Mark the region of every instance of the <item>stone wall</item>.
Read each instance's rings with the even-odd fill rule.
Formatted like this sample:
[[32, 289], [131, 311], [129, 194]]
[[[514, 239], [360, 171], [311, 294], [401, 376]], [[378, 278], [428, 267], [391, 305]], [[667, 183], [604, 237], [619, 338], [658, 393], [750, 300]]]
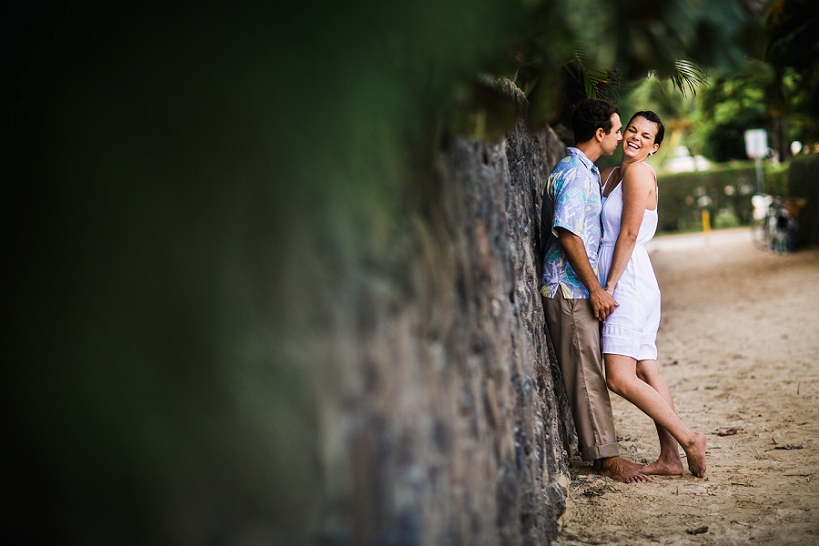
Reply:
[[[538, 289], [540, 272], [539, 197], [550, 169], [565, 151], [552, 129], [531, 133], [521, 121], [507, 139], [495, 145], [443, 135], [435, 159], [434, 187], [423, 215], [414, 221], [418, 245], [409, 267], [409, 286], [402, 287], [393, 276], [361, 272], [337, 292], [358, 295], [339, 307], [330, 330], [338, 333], [324, 349], [336, 354], [322, 396], [320, 439], [328, 504], [320, 520], [318, 536], [331, 544], [465, 544], [550, 544], [566, 504], [568, 436], [574, 435], [546, 332]], [[504, 90], [525, 108], [525, 98], [509, 83]]]

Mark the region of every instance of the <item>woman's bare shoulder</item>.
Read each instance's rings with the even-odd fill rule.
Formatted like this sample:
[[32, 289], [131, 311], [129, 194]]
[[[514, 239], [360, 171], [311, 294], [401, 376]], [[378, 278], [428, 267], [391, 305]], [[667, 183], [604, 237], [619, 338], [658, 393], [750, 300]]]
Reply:
[[632, 185], [642, 186], [645, 185], [653, 188], [656, 184], [656, 179], [654, 170], [648, 165], [643, 162], [639, 162], [630, 165], [623, 170], [624, 183]]

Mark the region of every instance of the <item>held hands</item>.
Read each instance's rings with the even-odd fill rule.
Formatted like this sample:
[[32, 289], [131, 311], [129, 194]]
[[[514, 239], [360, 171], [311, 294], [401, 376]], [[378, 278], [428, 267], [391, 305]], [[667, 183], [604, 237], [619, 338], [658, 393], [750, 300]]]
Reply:
[[604, 321], [608, 315], [612, 313], [619, 304], [613, 299], [613, 289], [599, 287], [597, 289], [590, 293], [590, 300], [595, 318], [601, 321]]

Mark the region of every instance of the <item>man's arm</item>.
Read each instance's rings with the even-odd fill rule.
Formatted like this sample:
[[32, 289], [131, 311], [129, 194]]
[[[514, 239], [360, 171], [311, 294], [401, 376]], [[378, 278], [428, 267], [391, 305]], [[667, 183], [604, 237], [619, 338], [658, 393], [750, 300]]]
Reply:
[[589, 299], [593, 309], [594, 316], [599, 320], [604, 320], [619, 305], [610, 294], [606, 292], [600, 284], [590, 264], [582, 238], [563, 228], [557, 226], [558, 237], [569, 263], [572, 267], [580, 280], [589, 292]]

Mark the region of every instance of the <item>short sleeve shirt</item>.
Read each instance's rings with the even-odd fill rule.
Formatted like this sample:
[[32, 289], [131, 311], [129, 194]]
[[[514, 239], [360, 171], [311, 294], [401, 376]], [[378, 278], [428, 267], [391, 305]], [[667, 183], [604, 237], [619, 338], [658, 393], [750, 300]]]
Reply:
[[580, 299], [589, 297], [588, 290], [579, 279], [568, 261], [557, 235], [557, 227], [563, 228], [582, 239], [592, 270], [597, 274], [597, 257], [602, 231], [600, 215], [602, 206], [600, 175], [598, 168], [578, 148], [568, 147], [566, 156], [557, 164], [549, 176], [543, 195], [541, 225], [541, 239], [544, 243], [544, 262], [541, 293], [548, 298], [553, 298], [560, 288], [564, 299]]

